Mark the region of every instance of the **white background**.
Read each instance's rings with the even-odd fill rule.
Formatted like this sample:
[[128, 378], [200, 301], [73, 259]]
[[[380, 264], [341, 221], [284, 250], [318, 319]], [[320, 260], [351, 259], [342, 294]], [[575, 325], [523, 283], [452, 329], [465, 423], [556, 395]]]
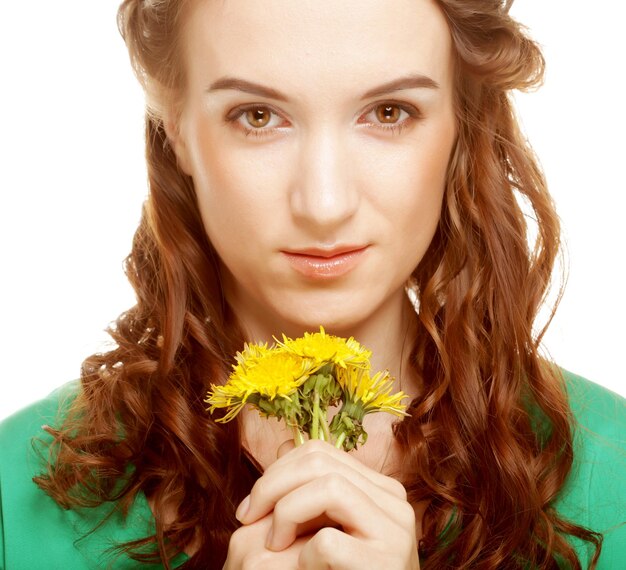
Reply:
[[[44, 1], [6, 3], [2, 10], [0, 111], [2, 115], [0, 145], [0, 243], [2, 275], [0, 282], [0, 383], [0, 418], [45, 394], [58, 385], [78, 376], [82, 358], [103, 346], [105, 326], [135, 301], [122, 269], [146, 192], [143, 146], [142, 95], [128, 65], [126, 51], [115, 25], [116, 2]], [[620, 358], [626, 349], [626, 303], [624, 299], [624, 235], [626, 132], [623, 23], [625, 11], [621, 2], [592, 3], [581, 0], [518, 0], [512, 12], [529, 27], [533, 36], [544, 46], [548, 67], [546, 84], [538, 93], [517, 96], [525, 129], [543, 164], [563, 222], [568, 251], [569, 281], [565, 297], [544, 343], [558, 363], [626, 396], [626, 374]]]

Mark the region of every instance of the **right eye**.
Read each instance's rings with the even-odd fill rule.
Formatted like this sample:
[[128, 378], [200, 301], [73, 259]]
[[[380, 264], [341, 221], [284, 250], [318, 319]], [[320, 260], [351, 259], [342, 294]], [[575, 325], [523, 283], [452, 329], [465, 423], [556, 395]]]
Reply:
[[234, 124], [247, 135], [262, 136], [269, 134], [277, 128], [281, 126], [279, 115], [267, 106], [261, 105], [252, 105], [236, 109], [226, 117], [227, 121]]

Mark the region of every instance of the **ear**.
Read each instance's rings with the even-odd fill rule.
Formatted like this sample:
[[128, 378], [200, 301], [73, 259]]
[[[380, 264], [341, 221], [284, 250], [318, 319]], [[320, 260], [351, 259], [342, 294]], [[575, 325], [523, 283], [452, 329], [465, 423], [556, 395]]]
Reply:
[[172, 148], [176, 156], [178, 166], [183, 172], [189, 176], [191, 176], [190, 159], [188, 149], [183, 135], [180, 129], [180, 118], [176, 119], [174, 113], [169, 113], [163, 120], [163, 125], [168, 141]]

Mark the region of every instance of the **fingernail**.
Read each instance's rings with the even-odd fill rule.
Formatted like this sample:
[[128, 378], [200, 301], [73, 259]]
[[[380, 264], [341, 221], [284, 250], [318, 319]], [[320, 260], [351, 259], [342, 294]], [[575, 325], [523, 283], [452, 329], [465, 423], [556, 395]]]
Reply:
[[245, 497], [245, 498], [240, 504], [236, 512], [236, 517], [240, 522], [244, 522], [242, 520], [248, 512], [250, 504], [250, 495], [249, 495]]

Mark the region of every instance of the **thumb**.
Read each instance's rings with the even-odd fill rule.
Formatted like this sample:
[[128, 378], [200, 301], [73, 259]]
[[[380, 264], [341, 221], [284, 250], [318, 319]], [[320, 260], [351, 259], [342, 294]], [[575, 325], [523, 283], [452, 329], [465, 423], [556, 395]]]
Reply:
[[296, 447], [293, 439], [289, 439], [285, 441], [278, 447], [277, 452], [277, 459], [278, 459], [285, 455], [290, 451]]

